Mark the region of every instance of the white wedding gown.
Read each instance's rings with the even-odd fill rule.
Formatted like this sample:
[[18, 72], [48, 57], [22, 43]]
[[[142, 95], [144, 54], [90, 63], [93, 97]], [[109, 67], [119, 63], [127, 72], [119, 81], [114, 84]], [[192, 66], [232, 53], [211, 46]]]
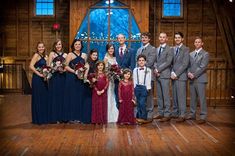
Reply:
[[[110, 80], [108, 90], [107, 96], [108, 94], [108, 123], [117, 122], [118, 118], [118, 114], [119, 112], [116, 106], [115, 94], [114, 90], [115, 86], [114, 82], [111, 82]], [[108, 61], [109, 64], [114, 65], [112, 64], [117, 64], [115, 56], [114, 58], [105, 57]]]

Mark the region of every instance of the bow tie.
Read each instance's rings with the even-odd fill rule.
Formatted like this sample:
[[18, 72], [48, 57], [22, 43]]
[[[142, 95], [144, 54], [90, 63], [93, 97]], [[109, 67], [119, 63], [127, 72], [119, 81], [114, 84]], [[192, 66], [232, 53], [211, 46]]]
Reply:
[[139, 68], [139, 70], [144, 70], [144, 66], [143, 68]]

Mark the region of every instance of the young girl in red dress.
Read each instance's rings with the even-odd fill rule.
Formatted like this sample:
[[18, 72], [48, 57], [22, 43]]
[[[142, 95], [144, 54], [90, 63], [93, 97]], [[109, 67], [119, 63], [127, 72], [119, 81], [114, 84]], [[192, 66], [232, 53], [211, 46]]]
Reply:
[[105, 71], [105, 63], [102, 61], [98, 61], [96, 64], [96, 72], [97, 76], [96, 77], [96, 81], [93, 87], [92, 96], [92, 123], [102, 124], [106, 124], [107, 122], [107, 90], [109, 82], [107, 77], [104, 71]]
[[119, 110], [118, 123], [121, 124], [134, 124], [136, 123], [134, 115], [134, 102], [135, 104], [134, 95], [134, 85], [132, 81], [132, 73], [130, 69], [124, 69], [123, 74], [124, 79], [121, 81], [120, 81], [118, 90], [119, 96], [119, 101], [120, 105]]

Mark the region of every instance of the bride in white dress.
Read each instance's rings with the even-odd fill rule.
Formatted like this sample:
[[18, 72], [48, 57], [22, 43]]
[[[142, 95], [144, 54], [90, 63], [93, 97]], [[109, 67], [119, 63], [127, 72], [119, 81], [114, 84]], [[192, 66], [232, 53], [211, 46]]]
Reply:
[[[115, 94], [114, 90], [115, 86], [114, 82], [110, 81], [109, 83], [108, 94], [108, 123], [115, 122], [117, 122], [118, 118], [118, 114], [119, 112], [116, 106]], [[106, 45], [106, 50], [107, 52], [104, 58], [104, 61], [106, 65], [106, 69], [109, 65], [117, 64], [116, 58], [114, 56], [114, 48], [113, 44], [110, 44], [110, 43]]]

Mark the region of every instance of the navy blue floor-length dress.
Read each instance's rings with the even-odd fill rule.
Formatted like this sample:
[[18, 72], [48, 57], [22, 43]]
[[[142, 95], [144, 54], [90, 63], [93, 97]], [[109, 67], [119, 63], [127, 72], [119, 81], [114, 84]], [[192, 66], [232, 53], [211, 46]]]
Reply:
[[[83, 94], [84, 92], [83, 98], [84, 96], [84, 101], [82, 111], [83, 109], [82, 122], [85, 123], [91, 123], [91, 119], [92, 103], [92, 88], [91, 88], [89, 83], [85, 83], [84, 90]], [[98, 61], [93, 61], [89, 62], [89, 64], [90, 67], [88, 73], [88, 74], [93, 73], [95, 73], [95, 63]]]
[[[64, 112], [63, 108], [65, 107], [64, 98], [65, 80], [65, 73], [61, 73], [57, 71], [55, 72], [54, 72], [49, 82], [49, 117], [50, 123], [54, 123], [58, 121], [65, 121], [64, 116]], [[60, 54], [56, 54], [58, 55], [51, 61], [54, 62], [59, 59], [60, 60], [64, 61], [65, 59], [63, 56], [64, 53]]]
[[[67, 121], [78, 121], [82, 122], [82, 116], [83, 110], [82, 106], [84, 102], [83, 96], [84, 86], [83, 80], [78, 79], [76, 75], [75, 74], [70, 72], [66, 72], [65, 88], [64, 92], [65, 100], [64, 98], [65, 106], [63, 110], [64, 112], [64, 119]], [[81, 63], [85, 64], [85, 60], [81, 57], [82, 53], [80, 53], [79, 57], [77, 54], [73, 52], [73, 53], [77, 57], [70, 61], [69, 66], [73, 69], [76, 64], [80, 62]]]
[[[32, 103], [31, 107], [32, 119], [32, 123], [39, 124], [44, 124], [48, 123], [48, 86], [46, 81], [43, 80], [45, 79], [33, 73], [32, 80]], [[46, 60], [40, 54], [41, 58], [38, 62], [37, 61], [34, 66], [37, 70], [37, 68], [41, 68], [46, 65]]]

